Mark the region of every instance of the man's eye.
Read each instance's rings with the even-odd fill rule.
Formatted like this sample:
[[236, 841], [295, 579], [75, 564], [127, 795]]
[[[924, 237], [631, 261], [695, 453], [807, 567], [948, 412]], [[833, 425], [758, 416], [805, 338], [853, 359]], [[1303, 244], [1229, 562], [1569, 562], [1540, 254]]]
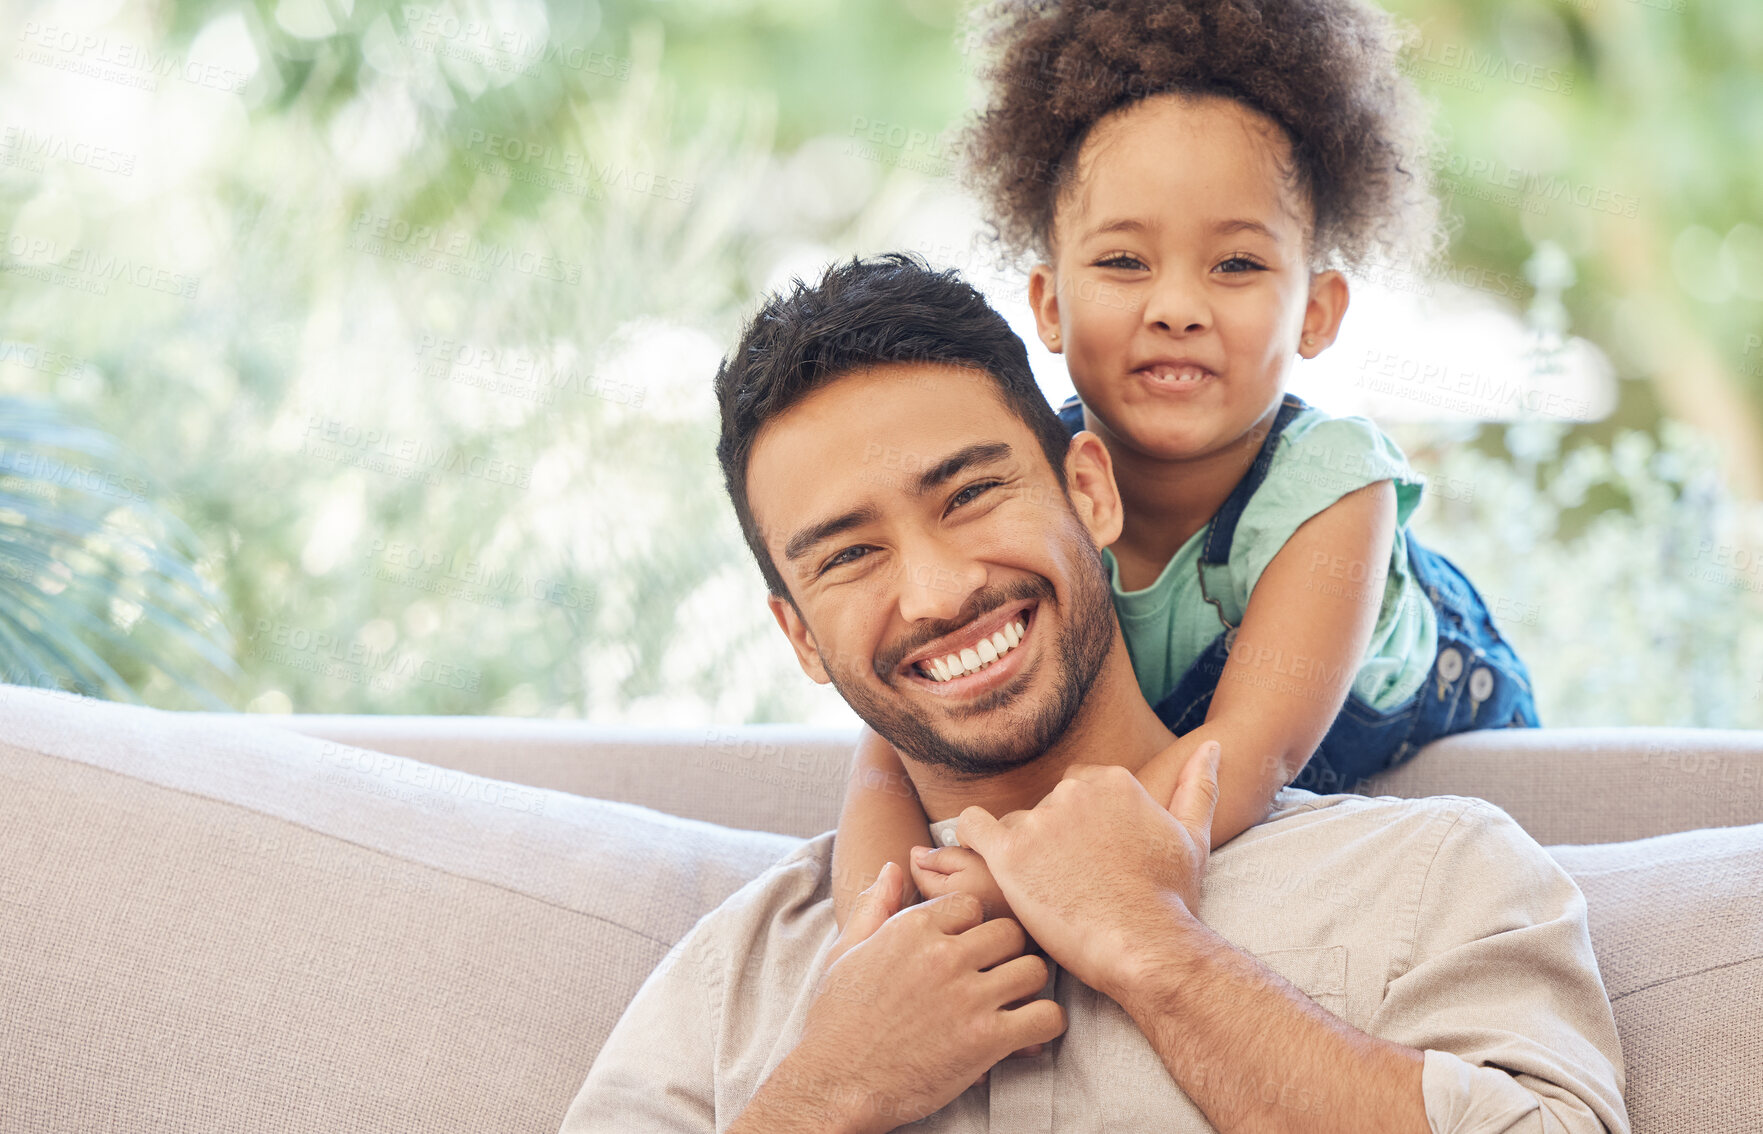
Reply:
[[838, 567], [855, 562], [868, 552], [868, 548], [860, 545], [844, 549], [827, 560], [821, 569], [821, 575]]
[[965, 487], [951, 498], [948, 509], [951, 511], [971, 501], [987, 491], [1000, 485], [1000, 481], [993, 480], [979, 482]]

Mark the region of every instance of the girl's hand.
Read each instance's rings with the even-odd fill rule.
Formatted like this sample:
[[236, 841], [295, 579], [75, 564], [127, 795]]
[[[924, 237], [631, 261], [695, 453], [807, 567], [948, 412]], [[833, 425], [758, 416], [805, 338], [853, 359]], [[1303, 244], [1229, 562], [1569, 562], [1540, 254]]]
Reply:
[[912, 851], [911, 877], [926, 901], [953, 892], [965, 893], [980, 900], [983, 920], [1012, 916], [1012, 911], [980, 855], [966, 847], [952, 846], [939, 848], [915, 847]]

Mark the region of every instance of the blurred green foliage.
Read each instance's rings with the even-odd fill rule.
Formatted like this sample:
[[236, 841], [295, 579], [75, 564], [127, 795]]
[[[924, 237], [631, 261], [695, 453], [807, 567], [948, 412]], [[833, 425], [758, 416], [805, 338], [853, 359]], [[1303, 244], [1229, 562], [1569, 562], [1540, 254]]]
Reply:
[[[615, 4], [181, 0], [94, 8], [40, 3], [0, 18], [14, 53], [0, 64], [0, 226], [8, 236], [0, 282], [0, 392], [51, 397], [89, 416], [152, 469], [166, 506], [196, 533], [198, 571], [217, 582], [240, 666], [229, 700], [257, 710], [558, 715], [640, 723], [844, 718], [835, 697], [803, 680], [774, 626], [720, 490], [708, 380], [741, 315], [765, 286], [830, 256], [885, 249], [885, 234], [948, 187], [936, 173], [839, 158], [862, 122], [934, 135], [954, 124], [970, 97], [956, 3], [946, 0], [676, 0]], [[1569, 251], [1579, 280], [1564, 296], [1573, 330], [1604, 347], [1624, 380], [1615, 416], [1553, 438], [1543, 458], [1521, 428], [1404, 433], [1421, 467], [1476, 482], [1475, 504], [1428, 506], [1421, 527], [1520, 614], [1512, 633], [1538, 676], [1548, 723], [1762, 723], [1763, 653], [1733, 626], [1756, 624], [1753, 576], [1712, 566], [1722, 549], [1763, 550], [1741, 499], [1763, 491], [1763, 232], [1755, 228], [1763, 193], [1763, 9], [1745, 0], [1668, 7], [1670, 0], [1394, 0], [1421, 31], [1407, 66], [1438, 105], [1443, 149], [1433, 156], [1465, 221], [1453, 249], [1462, 262], [1514, 273], [1545, 240]], [[119, 665], [151, 704], [200, 703], [177, 679]], [[1702, 470], [1678, 479], [1631, 454], [1642, 443]], [[1700, 577], [1657, 566], [1707, 544]], [[1564, 504], [1552, 486], [1571, 473], [1584, 496]]]

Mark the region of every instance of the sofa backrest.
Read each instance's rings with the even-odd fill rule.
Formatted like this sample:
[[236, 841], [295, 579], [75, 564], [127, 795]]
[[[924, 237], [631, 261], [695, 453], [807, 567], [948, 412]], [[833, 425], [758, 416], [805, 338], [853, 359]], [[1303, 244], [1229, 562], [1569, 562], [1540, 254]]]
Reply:
[[[533, 775], [523, 783], [495, 780], [284, 730], [245, 716], [166, 713], [0, 686], [0, 1131], [123, 1129], [142, 1134], [343, 1129], [381, 1134], [469, 1131], [554, 1132], [606, 1036], [648, 972], [703, 912], [799, 844], [789, 835], [737, 830], [532, 785], [549, 775], [578, 784], [585, 768], [623, 792], [714, 814], [718, 783], [738, 796], [731, 818], [810, 828], [837, 805], [837, 788], [812, 788], [819, 775], [842, 779], [851, 737], [836, 734], [807, 749], [737, 729], [684, 748], [635, 734], [584, 747], [580, 726], [538, 726], [561, 734], [504, 766]], [[1549, 847], [1585, 890], [1593, 939], [1624, 1045], [1629, 1106], [1635, 1134], [1751, 1131], [1763, 1103], [1763, 824], [1596, 845]], [[1719, 783], [1720, 768], [1753, 767], [1716, 746], [1692, 746], [1671, 765], [1628, 742], [1612, 760], [1693, 782]], [[427, 726], [466, 737], [476, 760], [509, 760], [508, 722], [469, 719]], [[1559, 795], [1533, 814], [1571, 830], [1573, 800]], [[1752, 788], [1740, 782], [1706, 813], [1727, 816]], [[1598, 759], [1563, 749], [1532, 761]], [[1625, 823], [1659, 824], [1627, 805]]]
[[703, 912], [799, 844], [787, 836], [735, 831], [622, 804], [489, 780], [276, 729], [244, 717], [167, 713], [0, 686], [0, 1132], [78, 1131], [432, 1134], [513, 1131], [553, 1134], [601, 1044], [643, 978]]
[[[717, 824], [809, 837], [836, 826], [856, 735], [850, 730], [778, 725], [659, 729], [609, 728], [576, 721], [427, 717], [281, 716], [272, 718], [279, 726], [499, 779], [599, 798], [621, 800]], [[1504, 808], [1542, 845], [1623, 841], [1683, 830], [1763, 822], [1763, 732], [1671, 728], [1507, 729], [1464, 734], [1433, 743], [1401, 766], [1353, 786], [1364, 794], [1412, 797], [1447, 794], [1479, 796]]]

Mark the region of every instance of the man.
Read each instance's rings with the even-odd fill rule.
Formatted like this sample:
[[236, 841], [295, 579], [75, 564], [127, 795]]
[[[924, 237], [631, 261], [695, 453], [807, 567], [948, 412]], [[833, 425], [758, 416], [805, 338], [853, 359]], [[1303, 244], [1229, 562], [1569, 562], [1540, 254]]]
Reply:
[[[988, 920], [959, 892], [901, 909], [904, 873], [890, 862], [838, 934], [830, 897], [831, 832], [812, 840], [705, 917], [653, 972], [606, 1043], [564, 1123], [564, 1131], [882, 1131], [920, 1120], [929, 1131], [1305, 1131], [1310, 1132], [1627, 1131], [1621, 1053], [1576, 885], [1502, 810], [1461, 796], [1409, 801], [1282, 790], [1265, 820], [1214, 851], [1207, 845], [1216, 793], [1216, 749], [1195, 754], [1165, 807], [1131, 774], [1173, 739], [1137, 689], [1098, 554], [1122, 526], [1107, 451], [1092, 433], [1069, 439], [1034, 384], [1021, 342], [973, 290], [901, 256], [844, 265], [764, 306], [718, 374], [722, 464], [736, 512], [771, 591], [771, 607], [809, 676], [832, 683], [870, 725], [899, 748], [926, 813], [984, 859], [1015, 916]], [[1024, 628], [1016, 645], [962, 683], [932, 681], [915, 667], [1009, 623]]]

